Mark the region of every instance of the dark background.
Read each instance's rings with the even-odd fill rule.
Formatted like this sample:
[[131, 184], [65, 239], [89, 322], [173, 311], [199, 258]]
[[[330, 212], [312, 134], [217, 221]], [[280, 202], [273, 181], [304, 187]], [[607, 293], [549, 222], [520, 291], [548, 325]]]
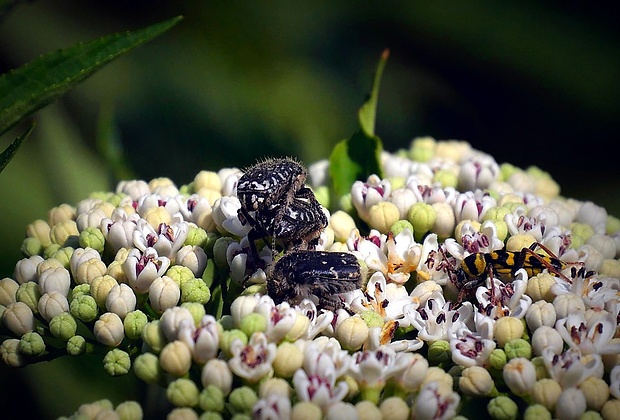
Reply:
[[[547, 1], [498, 2], [494, 1], [425, 2], [299, 1], [280, 2], [142, 1], [79, 2], [52, 0], [17, 4], [0, 21], [0, 72], [5, 72], [50, 51], [120, 31], [135, 30], [182, 14], [185, 19], [166, 33], [111, 63], [63, 98], [36, 114], [37, 126], [31, 138], [0, 176], [2, 247], [1, 276], [11, 276], [26, 225], [60, 203], [75, 204], [93, 190], [111, 190], [121, 175], [147, 180], [166, 175], [180, 185], [190, 182], [197, 171], [232, 166], [243, 167], [266, 155], [295, 155], [308, 164], [328, 156], [335, 143], [351, 135], [357, 128], [356, 114], [370, 89], [373, 74], [383, 49], [391, 49], [380, 90], [376, 131], [389, 151], [407, 147], [415, 136], [465, 140], [502, 161], [524, 168], [534, 165], [548, 172], [560, 184], [562, 196], [593, 201], [620, 217], [618, 153], [620, 60], [617, 14], [594, 3]], [[32, 410], [44, 405], [48, 417], [71, 414], [79, 403], [100, 398], [95, 382], [79, 380], [77, 389], [59, 377], [58, 386], [39, 391], [39, 366], [16, 371], [2, 367], [2, 407], [13, 406], [10, 381], [20, 381], [20, 394], [34, 389]], [[97, 149], [98, 136], [115, 139], [131, 172], [124, 174]], [[81, 368], [54, 363], [60, 375]], [[2, 149], [16, 136], [4, 135], [0, 142]]]

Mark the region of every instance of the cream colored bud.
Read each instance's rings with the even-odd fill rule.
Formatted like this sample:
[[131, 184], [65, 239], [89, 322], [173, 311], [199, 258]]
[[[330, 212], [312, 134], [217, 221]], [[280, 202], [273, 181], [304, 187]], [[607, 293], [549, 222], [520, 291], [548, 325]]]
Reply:
[[131, 288], [126, 284], [115, 284], [110, 290], [105, 301], [105, 306], [108, 311], [116, 313], [123, 320], [127, 314], [135, 310], [137, 301], [136, 296]]
[[540, 327], [533, 332], [531, 343], [532, 341], [532, 347], [536, 356], [541, 356], [544, 349], [551, 348], [554, 354], [560, 354], [563, 350], [564, 342], [558, 331], [553, 327], [544, 325]]
[[499, 347], [503, 348], [509, 341], [522, 337], [525, 330], [522, 322], [520, 319], [513, 317], [500, 317], [496, 322], [494, 328], [494, 337], [497, 342]]
[[356, 315], [357, 316], [351, 316], [342, 321], [336, 328], [336, 336], [342, 347], [348, 350], [353, 351], [360, 349], [369, 336], [369, 328], [365, 321], [361, 317]]
[[345, 242], [349, 237], [352, 230], [356, 228], [355, 222], [351, 215], [341, 210], [339, 210], [330, 215], [329, 225], [333, 228], [334, 233], [334, 237], [335, 241], [341, 242]]
[[14, 280], [7, 277], [0, 280], [0, 304], [5, 306], [16, 301], [16, 292], [19, 286], [19, 284]]
[[399, 220], [400, 216], [398, 207], [393, 203], [386, 201], [381, 201], [370, 207], [369, 211], [368, 222], [371, 227], [379, 231], [380, 233], [387, 234], [392, 225]]
[[453, 234], [456, 224], [456, 219], [453, 207], [448, 202], [438, 202], [431, 204], [436, 213], [437, 217], [431, 231], [436, 233], [439, 238], [448, 238]]
[[39, 276], [39, 287], [42, 294], [49, 293], [56, 291], [66, 296], [68, 295], [71, 284], [70, 271], [61, 266], [59, 267], [45, 269]]
[[506, 250], [513, 252], [520, 251], [525, 248], [529, 248], [535, 241], [536, 243], [536, 238], [529, 234], [521, 233], [513, 235], [506, 241]]
[[157, 230], [160, 224], [164, 223], [170, 225], [172, 218], [170, 214], [164, 207], [159, 206], [157, 207], [152, 207], [146, 210], [143, 217], [152, 228]]
[[536, 275], [530, 278], [527, 284], [526, 294], [531, 297], [534, 302], [544, 300], [548, 302], [552, 302], [555, 296], [551, 288], [556, 283], [554, 276], [547, 272]]
[[464, 369], [459, 380], [459, 389], [465, 394], [475, 396], [489, 396], [495, 387], [494, 383], [489, 371], [479, 366], [471, 366]]
[[186, 374], [190, 369], [192, 362], [192, 356], [191, 351], [186, 344], [179, 340], [174, 340], [164, 346], [159, 356], [161, 366], [164, 371], [176, 377], [180, 377]]
[[291, 410], [291, 420], [320, 420], [324, 418], [322, 410], [319, 406], [311, 402], [307, 401], [300, 401], [293, 406]]
[[22, 302], [15, 302], [7, 305], [2, 315], [2, 320], [5, 325], [16, 337], [20, 337], [26, 333], [34, 330], [34, 314], [29, 306]]
[[51, 291], [53, 292], [43, 294], [39, 300], [37, 304], [39, 313], [45, 320], [49, 322], [53, 317], [60, 314], [64, 312], [69, 312], [69, 303], [65, 295], [61, 293], [56, 291]]
[[536, 381], [536, 369], [533, 363], [529, 360], [524, 358], [519, 357], [510, 360], [504, 367], [502, 373], [504, 381], [513, 393], [522, 396], [530, 393]]
[[383, 414], [377, 405], [367, 400], [362, 400], [357, 403], [355, 407], [357, 412], [357, 416], [359, 420], [379, 420], [383, 418]]
[[93, 330], [94, 335], [99, 342], [107, 346], [114, 347], [119, 345], [125, 337], [123, 323], [121, 319], [117, 314], [111, 312], [103, 313], [95, 323]]
[[405, 400], [399, 397], [395, 396], [390, 397], [386, 398], [380, 403], [379, 408], [384, 419], [399, 420], [406, 420], [410, 418], [410, 409], [408, 405]]
[[181, 291], [179, 286], [170, 276], [163, 276], [155, 279], [149, 288], [149, 299], [152, 309], [159, 313], [162, 313], [169, 308], [175, 307], [179, 301], [181, 296]]
[[224, 360], [218, 359], [210, 359], [203, 367], [201, 373], [201, 382], [204, 388], [211, 384], [217, 386], [222, 391], [224, 395], [228, 395], [232, 388], [233, 376], [228, 365]]
[[286, 341], [279, 344], [276, 351], [276, 355], [273, 364], [274, 371], [277, 376], [283, 378], [291, 378], [296, 370], [302, 367], [304, 359], [303, 353], [299, 347], [292, 343]]
[[534, 302], [528, 309], [525, 316], [526, 323], [533, 332], [542, 326], [554, 326], [556, 321], [556, 314], [555, 309], [552, 303], [542, 300]]
[[568, 314], [574, 311], [579, 311], [585, 314], [585, 304], [581, 297], [573, 293], [566, 293], [557, 296], [553, 301], [553, 303], [556, 313], [556, 318], [559, 319], [566, 318]]
[[105, 275], [107, 271], [107, 268], [104, 262], [99, 258], [93, 258], [79, 264], [74, 275], [75, 280], [77, 284], [91, 284], [94, 279], [101, 276]]
[[292, 391], [291, 387], [287, 381], [281, 378], [268, 378], [260, 383], [259, 388], [258, 394], [259, 398], [265, 398], [270, 395], [276, 395], [282, 398], [289, 399]]
[[96, 277], [91, 281], [90, 286], [90, 293], [97, 303], [100, 308], [105, 308], [106, 304], [106, 300], [109, 294], [113, 287], [119, 285], [114, 278], [108, 275], [102, 275]]
[[41, 243], [43, 247], [48, 247], [52, 243], [50, 238], [51, 228], [49, 224], [45, 220], [38, 219], [33, 222], [27, 226], [26, 231], [26, 237], [38, 239]]
[[551, 411], [554, 411], [558, 399], [562, 391], [561, 385], [553, 379], [547, 378], [543, 378], [534, 383], [530, 394], [534, 402], [535, 402], [544, 406]]
[[558, 398], [555, 411], [555, 416], [560, 419], [579, 419], [581, 415], [585, 413], [587, 406], [586, 399], [584, 394], [579, 388], [569, 387], [571, 388], [564, 389]]
[[579, 388], [583, 393], [586, 399], [587, 407], [590, 410], [600, 412], [605, 402], [609, 399], [610, 395], [609, 385], [607, 383], [604, 379], [593, 377], [592, 376], [585, 379], [586, 380], [579, 385]]

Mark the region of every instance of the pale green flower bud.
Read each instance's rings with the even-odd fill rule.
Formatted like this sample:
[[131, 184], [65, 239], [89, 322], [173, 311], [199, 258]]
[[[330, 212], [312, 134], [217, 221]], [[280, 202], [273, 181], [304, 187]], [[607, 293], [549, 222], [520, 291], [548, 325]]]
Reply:
[[[599, 275], [617, 278], [620, 278], [620, 260], [614, 259], [607, 259], [604, 260], [599, 272]], [[620, 250], [620, 245], [619, 248]]]
[[145, 352], [138, 355], [134, 361], [133, 366], [133, 371], [139, 379], [147, 383], [152, 384], [160, 383], [164, 377], [164, 373], [160, 364], [157, 356], [149, 352]]
[[566, 318], [568, 314], [574, 311], [579, 311], [585, 314], [585, 304], [580, 296], [573, 293], [566, 293], [557, 296], [553, 301], [553, 305], [555, 309], [556, 313], [556, 318], [559, 319]]
[[18, 350], [21, 353], [27, 356], [37, 357], [45, 352], [46, 346], [44, 341], [41, 335], [35, 332], [28, 332], [22, 336], [19, 343]]
[[49, 268], [41, 272], [38, 283], [39, 284], [39, 288], [42, 294], [48, 293], [55, 291], [62, 293], [66, 297], [69, 292], [71, 284], [70, 271], [63, 267], [56, 267], [54, 268]]
[[106, 419], [110, 418], [115, 419], [117, 418], [109, 416], [113, 416], [113, 406], [112, 402], [108, 399], [103, 399], [91, 403], [85, 404], [80, 405], [77, 412], [75, 413], [75, 417], [79, 418], [96, 419]]
[[242, 386], [237, 388], [233, 389], [229, 395], [228, 399], [232, 409], [233, 413], [241, 413], [250, 415], [252, 413], [252, 409], [254, 405], [258, 399], [256, 392], [251, 388], [247, 386]]
[[199, 399], [199, 404], [200, 408], [204, 411], [208, 411], [223, 412], [225, 405], [225, 396], [221, 389], [217, 386], [213, 384], [209, 384], [200, 392]]
[[136, 309], [137, 298], [132, 289], [126, 284], [115, 284], [110, 290], [105, 301], [105, 306], [108, 311], [115, 313], [122, 319], [124, 319], [128, 313]]
[[544, 349], [551, 348], [554, 354], [560, 354], [563, 350], [564, 342], [560, 334], [555, 328], [548, 326], [541, 326], [533, 333], [531, 341], [533, 350], [535, 355], [541, 356]]
[[196, 226], [190, 225], [186, 239], [184, 245], [198, 246], [204, 249], [207, 243], [208, 239], [208, 235], [205, 229]]
[[74, 317], [69, 313], [62, 313], [50, 319], [49, 326], [50, 330], [53, 335], [58, 338], [64, 341], [67, 341], [76, 334], [77, 330], [77, 323]]
[[181, 407], [193, 407], [198, 405], [200, 393], [195, 383], [189, 379], [180, 378], [171, 382], [166, 389], [166, 395], [168, 399], [174, 406]]
[[556, 380], [548, 378], [543, 378], [534, 383], [530, 395], [534, 402], [542, 405], [551, 411], [554, 411], [558, 399], [562, 391], [562, 387]]
[[609, 386], [604, 379], [591, 376], [583, 381], [579, 386], [579, 388], [583, 393], [586, 399], [586, 403], [589, 410], [600, 411], [605, 403], [610, 397], [610, 391]]
[[382, 412], [377, 405], [367, 400], [363, 400], [358, 402], [355, 406], [357, 414], [357, 418], [360, 420], [374, 420], [383, 418]]
[[444, 188], [457, 188], [458, 184], [458, 175], [454, 171], [450, 170], [441, 169], [433, 174], [433, 183], [438, 183]]
[[179, 301], [181, 296], [181, 290], [177, 283], [171, 278], [167, 276], [163, 276], [155, 279], [149, 288], [149, 299], [152, 309], [159, 313], [162, 313], [169, 308], [175, 307]]
[[166, 338], [163, 331], [160, 327], [160, 320], [155, 320], [147, 323], [143, 328], [141, 334], [141, 338], [151, 351], [158, 354], [167, 342]]
[[17, 368], [25, 366], [27, 363], [23, 354], [20, 353], [18, 349], [19, 348], [20, 340], [15, 338], [8, 338], [3, 341], [0, 345], [0, 359], [8, 366]]
[[37, 239], [41, 243], [43, 247], [48, 247], [51, 243], [50, 233], [51, 231], [50, 225], [45, 221], [40, 219], [38, 219], [33, 222], [27, 226], [26, 231], [26, 237]]
[[620, 399], [609, 399], [603, 406], [601, 410], [601, 414], [604, 420], [608, 420], [617, 419], [617, 416], [620, 411]]
[[31, 281], [36, 283], [38, 278], [37, 273], [37, 268], [38, 264], [45, 260], [41, 256], [37, 255], [34, 255], [30, 257], [18, 260], [15, 266], [14, 273], [15, 280], [20, 284], [23, 284]]
[[266, 331], [267, 325], [267, 319], [260, 313], [253, 312], [244, 316], [241, 320], [239, 327], [244, 334], [249, 337], [253, 333], [258, 331], [262, 332]]
[[452, 376], [441, 368], [437, 366], [432, 366], [428, 368], [425, 378], [422, 383], [421, 387], [423, 387], [431, 382], [436, 382], [438, 386], [438, 392], [443, 395], [447, 395], [452, 392], [454, 384], [454, 380]]
[[475, 396], [487, 396], [492, 395], [493, 391], [497, 392], [492, 378], [489, 371], [479, 366], [470, 366], [463, 370], [459, 379], [459, 389], [465, 394]]
[[84, 283], [86, 284], [75, 285], [71, 291], [69, 298], [70, 302], [80, 296], [85, 295], [89, 295], [90, 297], [90, 284]]
[[99, 317], [99, 319], [95, 322], [93, 330], [95, 337], [99, 342], [107, 346], [114, 347], [118, 346], [124, 338], [124, 327], [121, 319], [117, 314], [110, 312], [106, 312]]
[[535, 404], [527, 407], [525, 410], [523, 420], [551, 420], [552, 418], [551, 412], [541, 404]]
[[505, 344], [504, 350], [508, 359], [521, 358], [531, 359], [532, 355], [532, 347], [530, 343], [523, 339], [519, 338], [517, 339], [511, 340]]
[[356, 418], [357, 414], [356, 408], [353, 404], [346, 402], [339, 401], [333, 404], [328, 407], [327, 412], [325, 416], [325, 420], [331, 420], [352, 419]]
[[71, 301], [70, 306], [70, 313], [74, 316], [82, 321], [87, 322], [93, 321], [97, 318], [99, 311], [98, 305], [93, 297], [89, 295], [81, 294], [76, 297]]
[[530, 330], [534, 331], [543, 326], [552, 327], [555, 325], [556, 317], [555, 309], [552, 303], [542, 300], [537, 300], [528, 309], [525, 316], [526, 322]]
[[236, 241], [232, 238], [227, 236], [222, 236], [217, 239], [213, 247], [214, 262], [218, 268], [225, 269], [229, 269], [228, 261], [226, 256], [229, 245]]
[[20, 284], [14, 280], [7, 277], [0, 280], [0, 305], [6, 306], [11, 303], [16, 302], [16, 292]]
[[35, 313], [39, 312], [38, 311], [38, 302], [41, 296], [41, 292], [37, 283], [30, 281], [20, 285], [16, 291], [16, 300], [25, 304]]
[[55, 244], [51, 244], [43, 249], [43, 256], [46, 260], [53, 257], [54, 255], [62, 249], [61, 245]]
[[341, 242], [345, 242], [349, 237], [352, 230], [356, 228], [355, 222], [351, 215], [341, 210], [338, 210], [331, 214], [329, 222], [334, 232], [334, 237], [335, 241]]
[[128, 313], [123, 320], [123, 324], [126, 337], [130, 339], [137, 339], [142, 336], [142, 332], [144, 328], [148, 322], [148, 318], [145, 313], [138, 309]]
[[248, 314], [253, 312], [258, 303], [258, 298], [253, 295], [248, 295], [244, 296], [240, 296], [234, 299], [235, 300], [231, 303], [230, 312], [236, 326], [239, 326], [242, 319]]
[[95, 258], [91, 258], [83, 262], [78, 265], [74, 274], [74, 278], [77, 284], [81, 284], [85, 283], [92, 284], [94, 279], [106, 276], [107, 268], [104, 262], [99, 259]]
[[143, 411], [141, 405], [136, 401], [124, 401], [117, 405], [115, 411], [121, 420], [142, 420], [143, 416]]
[[489, 402], [487, 406], [487, 410], [489, 414], [493, 419], [500, 420], [513, 420], [517, 419], [519, 415], [518, 406], [513, 400], [506, 396], [499, 396], [494, 398]]
[[501, 371], [507, 362], [507, 357], [505, 351], [502, 349], [497, 349], [497, 348], [492, 351], [489, 361], [489, 366], [497, 371]]
[[525, 358], [519, 357], [510, 360], [505, 366], [503, 370], [503, 379], [506, 384], [514, 394], [521, 396], [529, 394], [531, 392], [536, 381], [536, 369], [533, 363], [529, 360]]
[[195, 275], [193, 273], [189, 268], [182, 265], [173, 265], [166, 271], [165, 275], [173, 279], [179, 286], [183, 286], [186, 282], [190, 280], [195, 279]]
[[518, 318], [506, 316], [500, 318], [495, 322], [494, 329], [494, 337], [498, 344], [498, 346], [503, 348], [509, 341], [522, 337], [525, 330], [522, 321]]
[[58, 292], [54, 291], [52, 292], [43, 294], [39, 300], [37, 306], [39, 314], [48, 322], [55, 316], [65, 312], [69, 312], [69, 304], [67, 298], [62, 294]]
[[187, 281], [181, 286], [181, 302], [194, 302], [199, 303], [204, 305], [209, 301], [211, 296], [210, 289], [202, 279], [198, 278], [194, 278]]
[[436, 142], [434, 138], [429, 136], [422, 137], [417, 137], [412, 140], [409, 150], [409, 155], [412, 160], [418, 162], [427, 162], [435, 156]]
[[206, 312], [204, 305], [198, 302], [184, 302], [179, 306], [188, 310], [192, 316], [195, 325], [199, 325], [203, 317], [205, 316]]
[[36, 238], [30, 238], [28, 237], [23, 240], [21, 245], [20, 250], [23, 255], [30, 256], [37, 255], [41, 254], [44, 250], [42, 243]]
[[399, 220], [390, 227], [390, 233], [391, 231], [394, 236], [396, 236], [402, 232], [407, 229], [411, 232], [413, 232], [413, 227], [409, 221], [407, 220]]
[[379, 406], [383, 418], [387, 418], [395, 420], [406, 420], [410, 418], [410, 409], [406, 402], [400, 397], [393, 396], [384, 399]]
[[66, 349], [68, 354], [72, 356], [76, 356], [84, 354], [88, 351], [88, 345], [84, 337], [79, 335], [75, 335], [67, 341]]
[[22, 302], [15, 302], [7, 305], [2, 316], [2, 320], [5, 325], [15, 336], [20, 337], [26, 333], [34, 330], [34, 315], [29, 306]]
[[429, 344], [428, 357], [429, 361], [434, 365], [440, 364], [451, 360], [451, 354], [450, 345], [448, 341], [444, 340], [438, 340], [433, 342]]
[[319, 420], [323, 419], [323, 413], [321, 408], [317, 405], [309, 401], [301, 401], [292, 406], [291, 413], [291, 420]]
[[456, 224], [456, 219], [453, 207], [448, 202], [436, 202], [431, 205], [436, 214], [436, 220], [431, 230], [438, 235], [439, 238], [444, 239], [450, 237], [454, 232]]
[[[118, 286], [118, 282], [112, 277], [106, 274], [106, 275], [95, 277], [90, 284], [90, 293], [93, 297], [97, 303], [100, 308], [106, 308], [106, 301], [111, 292], [114, 287]], [[117, 294], [122, 290], [117, 289]]]
[[204, 388], [214, 385], [222, 391], [223, 395], [228, 395], [232, 388], [233, 375], [226, 361], [219, 359], [211, 359], [204, 365], [201, 371], [201, 382]]
[[288, 399], [290, 400], [292, 388], [289, 382], [284, 379], [275, 377], [277, 378], [268, 378], [261, 382], [259, 386], [258, 394], [259, 398], [265, 398], [271, 395], [276, 395], [282, 398]]
[[199, 419], [198, 415], [194, 409], [187, 407], [178, 407], [171, 410], [166, 416], [166, 420], [197, 420]]
[[71, 256], [74, 251], [74, 248], [70, 247], [62, 247], [56, 251], [51, 255], [50, 259], [54, 259], [58, 261], [62, 264], [63, 267], [68, 268], [70, 267], [70, 260]]
[[[575, 222], [570, 225], [571, 237], [573, 241], [570, 247], [575, 249], [586, 243], [595, 233], [594, 228], [590, 225], [585, 223]], [[577, 241], [581, 243], [575, 246], [575, 241], [577, 237]]]
[[191, 351], [186, 344], [179, 340], [175, 340], [168, 343], [163, 347], [159, 356], [162, 369], [173, 376], [180, 377], [186, 374], [190, 369], [192, 361], [192, 356]]
[[109, 375], [114, 376], [120, 376], [129, 373], [131, 366], [131, 360], [129, 354], [126, 352], [117, 348], [114, 348], [106, 353], [103, 359], [104, 369]]
[[107, 269], [106, 274], [116, 279], [117, 283], [128, 283], [128, 279], [123, 269], [123, 263], [115, 260], [109, 264]]
[[212, 171], [202, 170], [194, 177], [194, 186], [195, 192], [204, 188], [213, 190], [217, 191], [221, 191], [222, 187], [222, 183], [219, 177], [218, 173]]
[[105, 237], [103, 233], [99, 228], [93, 227], [87, 227], [79, 233], [78, 242], [80, 246], [84, 248], [89, 247], [94, 249], [101, 253], [104, 251], [105, 243]]
[[51, 227], [50, 236], [51, 242], [65, 247], [70, 240], [75, 241], [79, 235], [79, 231], [76, 222], [72, 220], [65, 220]]
[[542, 356], [538, 356], [531, 359], [531, 360], [534, 365], [536, 369], [537, 376], [537, 380], [538, 380], [549, 377], [549, 373], [545, 365], [545, 364], [544, 360]]
[[230, 351], [230, 347], [233, 342], [237, 339], [241, 340], [245, 346], [248, 342], [248, 337], [242, 330], [238, 329], [233, 329], [231, 330], [223, 331], [220, 338], [220, 347], [225, 354], [231, 355]]
[[579, 419], [582, 414], [584, 414], [587, 408], [586, 399], [584, 393], [578, 388], [571, 387], [563, 390], [557, 401], [555, 411], [555, 416], [560, 419]]
[[303, 366], [304, 357], [301, 349], [293, 343], [287, 342], [283, 342], [278, 345], [275, 358], [272, 365], [276, 376], [283, 378], [291, 378], [296, 370], [297, 370]]
[[207, 265], [207, 254], [200, 246], [185, 245], [177, 252], [176, 259], [176, 263], [189, 268], [196, 277], [202, 277], [203, 274]]
[[413, 226], [414, 230], [414, 234], [416, 241], [421, 241], [424, 235], [432, 229], [436, 221], [437, 217], [436, 210], [429, 204], [422, 202], [417, 202], [409, 209], [408, 220]]
[[370, 207], [368, 217], [368, 224], [373, 228], [386, 235], [392, 225], [399, 220], [400, 216], [398, 207], [393, 203], [386, 201], [381, 201]]
[[370, 330], [367, 324], [360, 316], [356, 315], [357, 316], [351, 316], [342, 321], [336, 328], [336, 337], [341, 344], [343, 348], [351, 351], [355, 351], [361, 348], [365, 341], [368, 339]]

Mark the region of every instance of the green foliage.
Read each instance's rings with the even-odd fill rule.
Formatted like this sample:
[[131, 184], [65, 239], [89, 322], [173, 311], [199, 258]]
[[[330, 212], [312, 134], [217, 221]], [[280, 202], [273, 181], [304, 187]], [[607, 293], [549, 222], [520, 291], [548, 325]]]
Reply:
[[[46, 54], [18, 68], [0, 76], [0, 135], [5, 133], [30, 115], [53, 101], [83, 81], [105, 65], [123, 54], [163, 33], [180, 21], [182, 17], [176, 17], [140, 30], [110, 35]], [[22, 136], [18, 137], [0, 157], [0, 170], [4, 168], [22, 142], [32, 131], [32, 125]]]
[[382, 176], [380, 161], [381, 152], [383, 148], [380, 138], [374, 134], [379, 90], [382, 73], [390, 50], [385, 50], [382, 55], [376, 71], [371, 91], [367, 99], [358, 112], [358, 120], [361, 127], [351, 137], [336, 144], [329, 158], [329, 170], [332, 196], [329, 202], [338, 204], [338, 198], [346, 195], [355, 181], [364, 180], [371, 174]]
[[36, 123], [32, 123], [26, 131], [22, 135], [17, 137], [0, 155], [0, 172], [2, 172], [8, 163], [13, 157], [23, 142], [30, 134], [34, 128], [35, 124]]

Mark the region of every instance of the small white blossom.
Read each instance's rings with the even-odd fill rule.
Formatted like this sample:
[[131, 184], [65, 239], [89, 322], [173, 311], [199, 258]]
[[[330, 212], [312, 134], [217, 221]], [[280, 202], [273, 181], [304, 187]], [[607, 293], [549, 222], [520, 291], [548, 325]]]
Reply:
[[164, 256], [159, 256], [157, 252], [154, 248], [146, 248], [143, 253], [138, 249], [132, 249], [123, 263], [123, 271], [127, 277], [128, 283], [135, 292], [142, 294], [148, 292], [151, 285], [155, 279], [164, 275], [170, 265], [170, 259]]
[[612, 340], [616, 334], [617, 322], [617, 316], [611, 313], [607, 313], [603, 316], [588, 320], [583, 312], [579, 311], [570, 312], [567, 317], [559, 319], [556, 323], [555, 327], [566, 343], [572, 348], [579, 348], [582, 354], [616, 354], [620, 353], [620, 342]]
[[433, 381], [423, 385], [416, 399], [412, 408], [413, 418], [421, 420], [431, 420], [450, 419], [455, 417], [457, 413], [457, 409], [460, 402], [460, 395], [455, 392], [450, 392], [442, 391], [438, 383]]
[[368, 177], [367, 182], [355, 181], [351, 189], [351, 196], [352, 202], [358, 213], [361, 219], [367, 221], [369, 217], [369, 211], [372, 206], [382, 201], [387, 200], [391, 193], [391, 185], [389, 180], [380, 178], [376, 175], [372, 175]]
[[240, 238], [246, 236], [249, 232], [252, 226], [248, 223], [244, 224], [239, 218], [238, 213], [242, 205], [236, 196], [224, 196], [214, 202], [213, 209], [213, 218], [219, 232], [223, 234], [232, 234]]
[[555, 354], [552, 348], [544, 349], [542, 354], [545, 366], [551, 377], [561, 384], [564, 389], [578, 386], [586, 379], [591, 376], [601, 378], [603, 373], [603, 363], [600, 355], [596, 354], [589, 355], [587, 359], [583, 356], [578, 348], [572, 347], [560, 354]]
[[450, 340], [450, 347], [453, 361], [457, 364], [465, 367], [477, 365], [478, 366], [484, 366], [488, 361], [496, 345], [495, 341], [489, 339], [483, 338], [479, 335], [472, 332], [465, 328], [461, 328]]
[[178, 331], [178, 339], [185, 343], [191, 351], [193, 360], [197, 363], [203, 364], [212, 359], [216, 356], [219, 350], [219, 340], [220, 328], [215, 318], [211, 315], [204, 315], [198, 326], [194, 326], [194, 320], [185, 318], [180, 321]]
[[277, 348], [275, 343], [269, 343], [265, 334], [261, 332], [255, 332], [251, 336], [247, 345], [242, 343], [241, 340], [236, 339], [231, 343], [230, 350], [232, 356], [228, 362], [231, 371], [238, 376], [253, 382], [257, 382], [268, 374], [273, 370], [272, 365], [276, 355]]

